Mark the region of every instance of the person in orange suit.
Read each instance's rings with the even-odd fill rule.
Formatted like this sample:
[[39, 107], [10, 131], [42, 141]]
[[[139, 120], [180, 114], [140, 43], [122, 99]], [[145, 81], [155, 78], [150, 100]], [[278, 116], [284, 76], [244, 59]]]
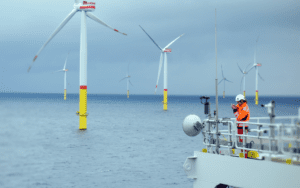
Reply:
[[[236, 96], [236, 99], [237, 105], [232, 104], [232, 106], [233, 112], [236, 118], [236, 121], [247, 122], [249, 121], [250, 117], [250, 112], [249, 108], [247, 104], [247, 102], [244, 97], [244, 95], [240, 94]], [[243, 134], [243, 126], [245, 126], [246, 135], [248, 132], [248, 125], [243, 123], [238, 123], [237, 126], [237, 133], [239, 134]], [[243, 138], [242, 140], [240, 136], [239, 138], [239, 142], [243, 142]], [[245, 157], [247, 158], [247, 153]]]

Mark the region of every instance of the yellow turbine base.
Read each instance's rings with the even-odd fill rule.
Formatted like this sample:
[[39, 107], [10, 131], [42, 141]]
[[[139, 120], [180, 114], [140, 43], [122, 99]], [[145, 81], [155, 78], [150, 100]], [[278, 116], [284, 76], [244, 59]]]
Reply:
[[245, 90], [243, 94], [245, 99], [246, 99]]
[[85, 130], [87, 127], [87, 89], [80, 89], [80, 93], [79, 110], [79, 129], [81, 130]]
[[165, 88], [164, 93], [164, 97], [163, 106], [163, 110], [167, 110], [167, 91]]
[[256, 91], [256, 93], [255, 104], [258, 105], [258, 91]]
[[225, 91], [223, 91], [223, 98], [225, 98]]
[[129, 90], [127, 90], [127, 98], [129, 98]]
[[64, 93], [64, 99], [65, 101], [67, 97], [66, 96], [67, 92], [65, 88]]

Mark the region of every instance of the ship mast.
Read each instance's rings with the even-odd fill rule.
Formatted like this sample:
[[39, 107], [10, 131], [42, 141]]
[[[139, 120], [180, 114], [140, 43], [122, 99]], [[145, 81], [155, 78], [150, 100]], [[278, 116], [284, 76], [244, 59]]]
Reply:
[[216, 88], [216, 114], [215, 118], [216, 116], [216, 121], [218, 121], [218, 86], [217, 88], [218, 84], [217, 69], [217, 36], [216, 21], [216, 8], [215, 10], [215, 44], [216, 60], [216, 78], [215, 82]]
[[[217, 68], [217, 38], [216, 21], [216, 8], [215, 11], [215, 44], [216, 60], [216, 78], [215, 82], [216, 88], [216, 113], [215, 117], [216, 123], [216, 132], [219, 133], [218, 120], [218, 85]], [[219, 153], [219, 137], [217, 133], [216, 136], [216, 152]]]

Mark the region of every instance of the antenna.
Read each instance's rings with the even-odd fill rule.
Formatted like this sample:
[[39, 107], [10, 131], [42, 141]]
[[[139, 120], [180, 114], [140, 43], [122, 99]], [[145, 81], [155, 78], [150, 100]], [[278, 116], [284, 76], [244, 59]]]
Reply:
[[[215, 11], [215, 44], [216, 60], [216, 79], [215, 83], [216, 87], [216, 120], [218, 123], [218, 86], [217, 88], [218, 84], [217, 69], [217, 35], [216, 22], [217, 24], [216, 19], [216, 8]], [[218, 127], [217, 130], [218, 132]]]
[[[217, 88], [218, 84], [217, 69], [217, 35], [216, 22], [217, 24], [216, 19], [216, 8], [215, 11], [215, 43], [216, 59], [216, 79], [215, 83], [216, 87], [216, 112], [215, 116], [216, 124], [216, 132], [219, 133], [218, 120], [218, 86]], [[216, 138], [216, 152], [219, 153], [219, 147], [220, 149], [219, 141], [219, 137], [217, 133]]]

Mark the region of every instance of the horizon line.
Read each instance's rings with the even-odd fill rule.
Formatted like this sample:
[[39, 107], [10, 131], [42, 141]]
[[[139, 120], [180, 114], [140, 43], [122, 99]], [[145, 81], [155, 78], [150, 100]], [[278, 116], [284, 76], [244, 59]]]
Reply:
[[[59, 93], [41, 92], [4, 92], [0, 91], [0, 94], [62, 94], [64, 93]], [[171, 94], [167, 96], [206, 96], [215, 97], [215, 95], [203, 94]], [[300, 97], [300, 94], [279, 94], [277, 95], [260, 95], [260, 97], [273, 96], [279, 96]], [[88, 93], [88, 95], [127, 95], [126, 93], [122, 94], [118, 93]], [[133, 95], [155, 95], [153, 94], [130, 94]], [[79, 95], [79, 93], [67, 93], [70, 94], [74, 95]], [[237, 95], [226, 95], [226, 96], [230, 97], [234, 97]], [[255, 95], [246, 95], [250, 97], [255, 97]], [[220, 94], [222, 95], [218, 95], [218, 97], [222, 97], [224, 95]], [[162, 95], [164, 94], [155, 94], [159, 96]]]

